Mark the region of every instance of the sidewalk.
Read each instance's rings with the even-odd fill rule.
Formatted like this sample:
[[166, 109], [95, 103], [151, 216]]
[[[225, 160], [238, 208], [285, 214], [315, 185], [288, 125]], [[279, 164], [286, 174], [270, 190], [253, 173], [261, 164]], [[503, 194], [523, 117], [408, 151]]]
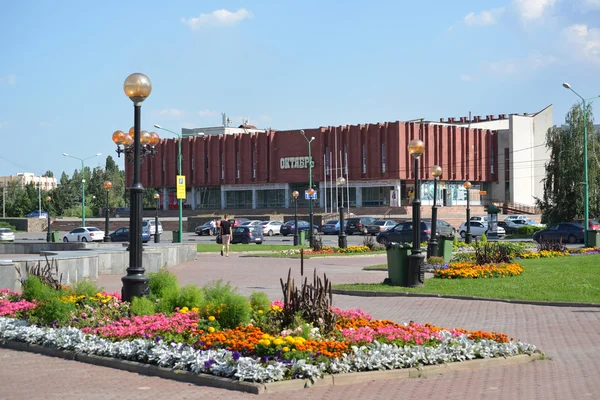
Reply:
[[[334, 295], [334, 305], [343, 308], [360, 308], [378, 318], [392, 319], [398, 322], [427, 322], [444, 327], [460, 327], [472, 330], [499, 331], [537, 346], [552, 358], [523, 365], [462, 372], [430, 378], [395, 382], [384, 381], [337, 387], [321, 388], [261, 396], [266, 399], [352, 399], [432, 398], [457, 399], [579, 399], [600, 398], [600, 309], [522, 305], [495, 302], [406, 297], [372, 298]], [[216, 389], [200, 387], [80, 363], [2, 349], [0, 367], [0, 399], [144, 399], [163, 396], [172, 399], [194, 398], [209, 399], [250, 399], [256, 396]], [[195, 283], [201, 285], [217, 279], [229, 281], [246, 295], [256, 290], [264, 291], [273, 299], [281, 298], [280, 278], [286, 279], [289, 267], [299, 283], [300, 259], [244, 258], [232, 253], [229, 258], [211, 254], [198, 254], [198, 260], [169, 269], [178, 275], [181, 284]], [[368, 257], [327, 259], [317, 258], [305, 260], [304, 276], [312, 280], [313, 268], [320, 275], [326, 273], [333, 283], [364, 282], [380, 282], [387, 276], [386, 272], [361, 270], [363, 266], [385, 263], [385, 255]], [[108, 290], [121, 290], [120, 276], [100, 276], [98, 283]]]

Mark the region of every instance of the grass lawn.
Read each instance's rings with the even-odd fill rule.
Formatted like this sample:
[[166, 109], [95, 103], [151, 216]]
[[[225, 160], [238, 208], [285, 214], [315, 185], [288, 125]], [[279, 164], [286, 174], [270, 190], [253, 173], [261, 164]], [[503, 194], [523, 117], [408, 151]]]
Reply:
[[[380, 292], [401, 292], [426, 293], [494, 298], [545, 301], [570, 302], [600, 303], [600, 255], [590, 255], [588, 256], [572, 256], [544, 259], [520, 260], [525, 270], [520, 276], [507, 278], [483, 279], [426, 279], [424, 287], [418, 288], [410, 288], [377, 284], [352, 284], [334, 285], [334, 289], [379, 291]], [[378, 266], [370, 266], [372, 270]]]
[[[348, 257], [353, 256], [362, 256], [373, 255], [386, 254], [386, 250], [382, 251], [377, 251], [365, 253], [344, 253], [322, 254], [312, 255], [308, 253], [305, 253], [304, 258], [334, 257], [335, 256], [344, 256]], [[260, 257], [283, 258], [300, 258], [300, 254], [295, 254], [287, 255], [289, 254], [269, 253], [257, 253], [245, 255], [247, 257]], [[385, 265], [385, 270], [387, 270], [387, 265]], [[286, 250], [285, 248], [280, 250]]]
[[385, 264], [378, 264], [364, 267], [363, 270], [374, 271], [387, 271], [387, 263]]
[[[277, 251], [294, 249], [298, 249], [302, 248], [301, 246], [285, 245], [272, 245], [264, 244], [260, 245], [252, 244], [231, 244], [230, 247], [230, 252], [254, 252]], [[215, 243], [209, 244], [197, 244], [197, 252], [201, 252], [204, 253], [209, 252], [213, 252], [217, 253], [222, 249], [222, 245]]]

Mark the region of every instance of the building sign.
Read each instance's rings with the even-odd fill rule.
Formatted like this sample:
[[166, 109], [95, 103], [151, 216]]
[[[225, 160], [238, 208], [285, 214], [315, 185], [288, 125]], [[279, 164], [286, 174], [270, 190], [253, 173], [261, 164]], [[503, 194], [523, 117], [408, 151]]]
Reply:
[[390, 207], [397, 207], [399, 206], [398, 199], [398, 194], [396, 190], [391, 190], [390, 193]]
[[185, 199], [186, 197], [186, 193], [185, 176], [183, 175], [177, 175], [176, 178], [177, 179], [176, 194], [177, 199]]
[[[293, 169], [308, 168], [312, 157], [286, 157], [280, 159], [280, 169]], [[313, 164], [314, 167], [314, 161]]]
[[305, 190], [305, 199], [308, 200], [316, 200], [317, 198], [317, 190], [315, 190], [312, 196], [309, 195], [308, 190]]

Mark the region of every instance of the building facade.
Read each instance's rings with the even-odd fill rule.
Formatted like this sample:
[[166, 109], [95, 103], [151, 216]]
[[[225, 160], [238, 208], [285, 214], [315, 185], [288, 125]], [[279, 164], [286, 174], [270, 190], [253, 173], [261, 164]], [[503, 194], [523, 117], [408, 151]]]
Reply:
[[33, 173], [24, 172], [26, 173], [17, 173], [16, 175], [4, 176], [0, 176], [0, 186], [7, 186], [11, 182], [18, 182], [22, 188], [29, 184], [33, 184], [37, 188], [39, 187], [41, 190], [48, 191], [56, 188], [58, 183], [56, 178], [54, 177], [37, 176]]

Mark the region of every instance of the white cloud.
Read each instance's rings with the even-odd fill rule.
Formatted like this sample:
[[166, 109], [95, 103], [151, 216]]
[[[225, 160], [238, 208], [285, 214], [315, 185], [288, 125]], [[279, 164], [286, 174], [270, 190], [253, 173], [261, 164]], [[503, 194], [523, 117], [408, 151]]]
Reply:
[[543, 55], [538, 52], [533, 52], [524, 58], [509, 59], [492, 62], [484, 63], [482, 67], [484, 71], [493, 76], [508, 76], [523, 77], [527, 76], [533, 72], [541, 70], [559, 61], [556, 57]]
[[159, 111], [158, 114], [160, 115], [177, 118], [183, 117], [187, 113], [183, 110], [182, 110], [171, 108], [173, 109], [164, 109]]
[[223, 26], [232, 25], [246, 19], [251, 19], [253, 16], [251, 12], [243, 8], [233, 12], [224, 9], [216, 10], [208, 14], [200, 14], [200, 16], [196, 18], [188, 18], [190, 19], [181, 18], [181, 22], [187, 25], [189, 25], [192, 30], [197, 30], [204, 27], [217, 26]]
[[198, 112], [198, 114], [202, 117], [207, 117], [216, 116], [219, 114], [215, 111], [209, 110], [207, 109], [205, 109]]
[[581, 0], [583, 7], [586, 10], [591, 10], [600, 9], [600, 0]]
[[504, 8], [499, 8], [485, 11], [478, 13], [472, 12], [466, 15], [463, 19], [464, 23], [468, 26], [477, 25], [492, 25], [497, 23], [497, 19], [504, 13]]
[[556, 0], [514, 0], [513, 4], [517, 10], [523, 21], [530, 21], [538, 19], [545, 15], [548, 11], [554, 7]]
[[0, 84], [4, 84], [12, 86], [16, 85], [16, 83], [17, 79], [15, 74], [11, 74], [4, 76], [0, 76]]
[[588, 28], [588, 26], [583, 24], [577, 24], [569, 27], [564, 30], [566, 38], [570, 45], [570, 48], [574, 50], [577, 57], [584, 60], [590, 61], [595, 64], [600, 65], [600, 28]]

